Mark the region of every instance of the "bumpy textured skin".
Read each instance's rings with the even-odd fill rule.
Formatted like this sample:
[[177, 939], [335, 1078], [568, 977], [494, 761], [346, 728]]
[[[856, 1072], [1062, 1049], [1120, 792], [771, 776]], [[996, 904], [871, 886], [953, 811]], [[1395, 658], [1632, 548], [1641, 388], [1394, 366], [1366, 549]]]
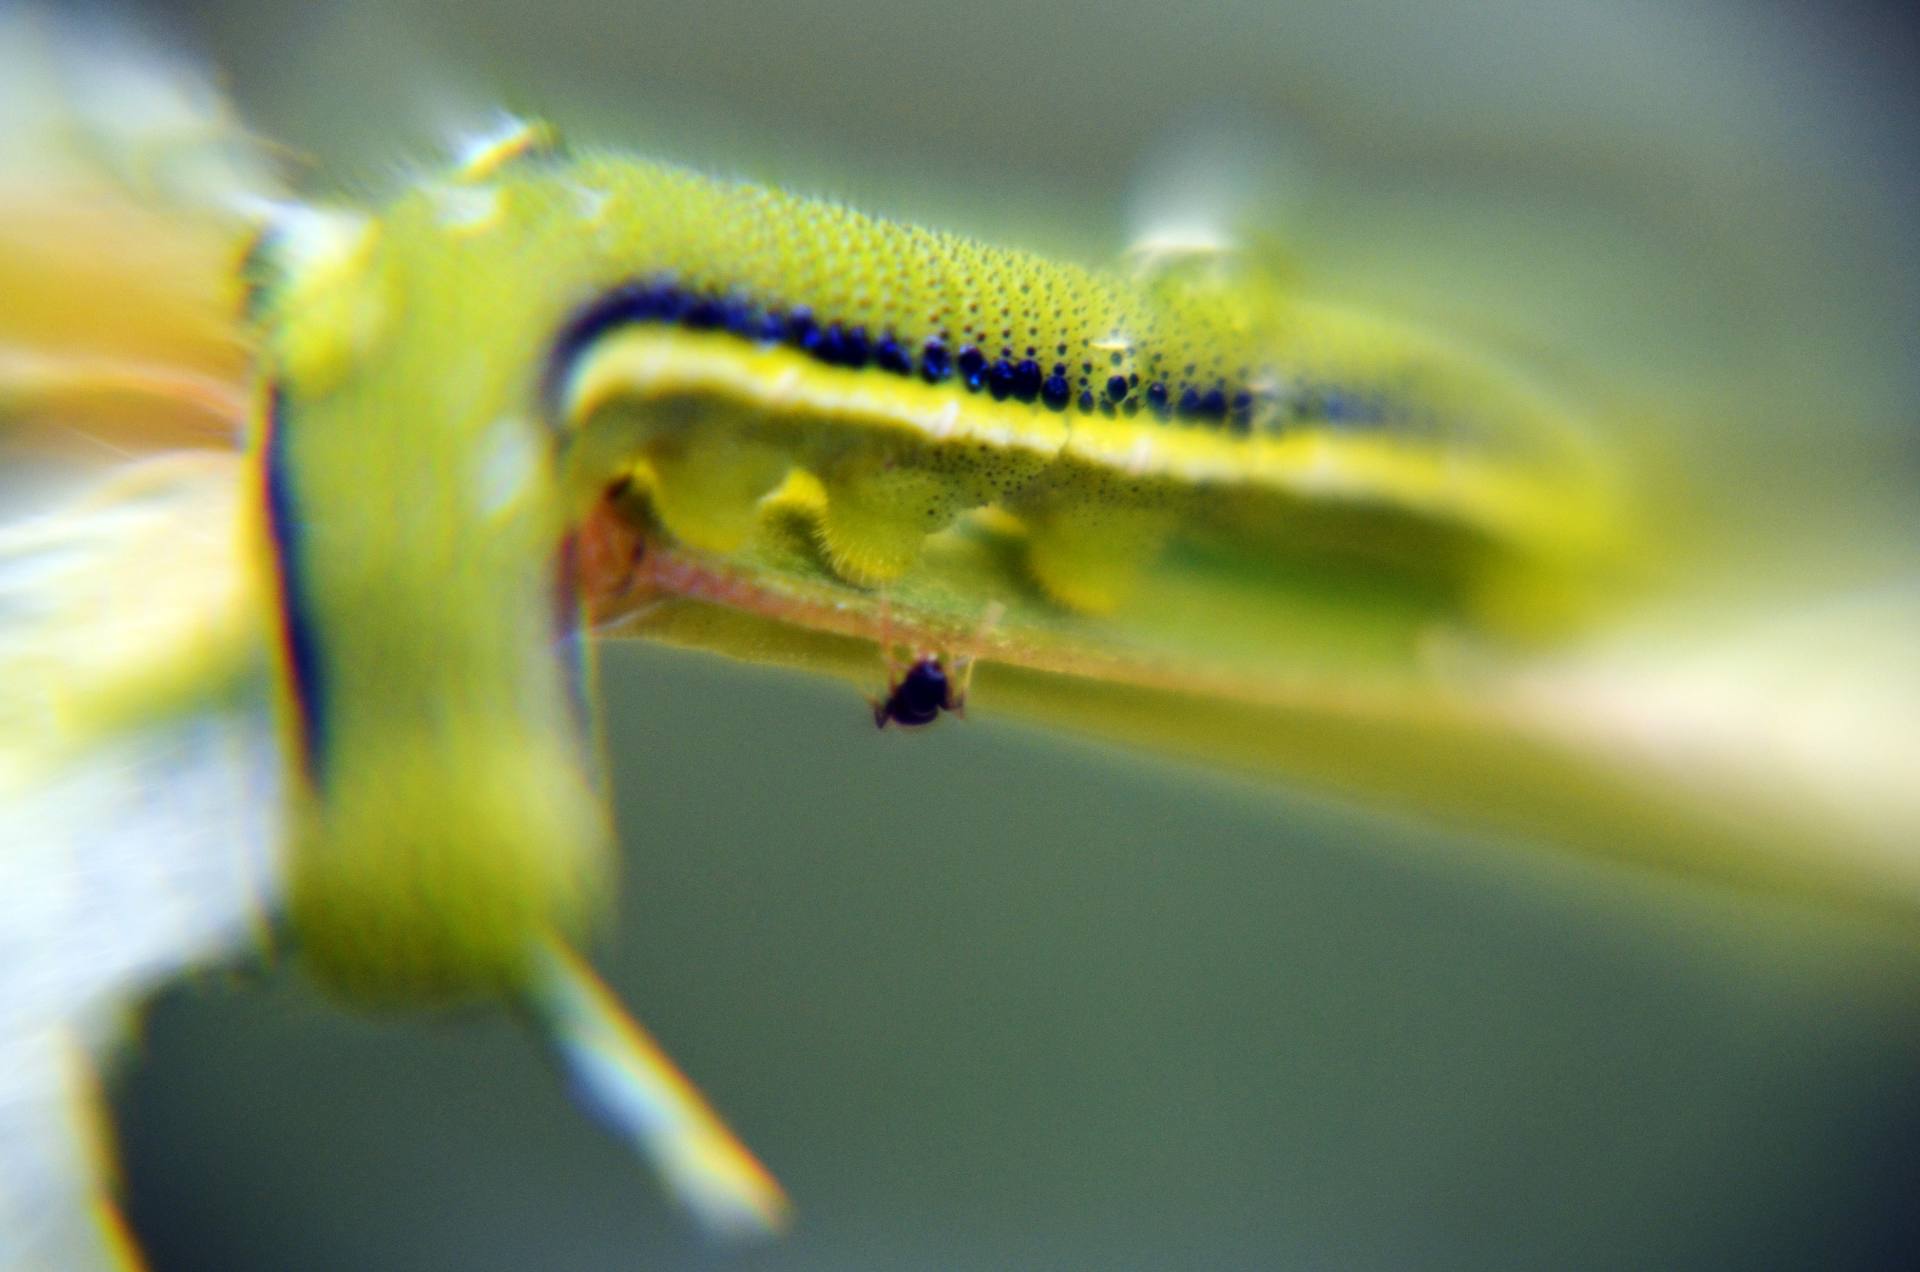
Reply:
[[[1539, 556], [1588, 555], [1611, 533], [1604, 484], [1573, 427], [1541, 395], [1472, 354], [1388, 323], [1291, 299], [1266, 274], [1229, 256], [1189, 258], [1107, 274], [863, 215], [848, 209], [626, 160], [596, 159], [523, 180], [511, 195], [591, 208], [617, 282], [589, 285], [553, 356], [559, 415], [582, 419], [612, 399], [726, 402], [734, 418], [709, 428], [653, 423], [652, 471], [692, 464], [695, 484], [716, 484], [696, 452], [758, 446], [754, 488], [734, 501], [766, 492], [790, 461], [820, 480], [829, 499], [816, 510], [822, 546], [837, 572], [855, 584], [887, 583], [911, 566], [920, 539], [969, 509], [992, 504], [1021, 517], [1031, 534], [1030, 574], [1070, 608], [1108, 610], [1125, 595], [1123, 562], [1156, 545], [1173, 523], [1282, 523], [1300, 503], [1369, 504]], [[704, 547], [698, 527], [662, 508], [668, 528]]]
[[1036, 586], [1066, 610], [1101, 614], [1124, 606], [1133, 574], [1171, 539], [1222, 539], [1380, 558], [1465, 594], [1500, 562], [1556, 563], [1596, 551], [1606, 534], [1605, 496], [1573, 430], [1537, 394], [1464, 353], [1388, 325], [1291, 300], [1257, 269], [1209, 256], [1103, 274], [746, 185], [613, 156], [569, 157], [532, 132], [408, 193], [377, 219], [305, 210], [283, 221], [255, 256], [256, 311], [266, 352], [258, 434], [261, 557], [281, 598], [283, 711], [296, 766], [292, 914], [316, 969], [362, 996], [400, 998], [508, 988], [524, 977], [530, 934], [583, 921], [604, 879], [607, 855], [572, 577], [571, 529], [612, 481], [624, 480], [665, 533], [707, 553], [732, 552], [774, 511], [809, 523], [823, 560], [851, 587], [883, 584], [912, 572], [924, 538], [969, 513], [1001, 517], [1026, 543], [1008, 588]]

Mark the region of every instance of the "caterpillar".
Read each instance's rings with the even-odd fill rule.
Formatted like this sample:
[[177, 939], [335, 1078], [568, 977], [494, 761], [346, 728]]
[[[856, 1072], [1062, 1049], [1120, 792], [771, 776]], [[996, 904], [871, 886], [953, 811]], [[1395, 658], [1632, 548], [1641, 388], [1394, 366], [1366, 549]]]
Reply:
[[[195, 457], [138, 470], [59, 533], [113, 539], [99, 506], [154, 515], [163, 540], [197, 526], [214, 540], [190, 570], [116, 538], [71, 575], [17, 572], [60, 603], [10, 622], [0, 666], [54, 687], [44, 702], [5, 705], [22, 745], [0, 758], [0, 807], [45, 840], [93, 833], [59, 782], [122, 743], [174, 747], [177, 720], [197, 711], [267, 751], [264, 916], [318, 980], [354, 1003], [383, 1008], [501, 1000], [526, 1009], [606, 1120], [653, 1155], [681, 1196], [716, 1227], [767, 1229], [784, 1221], [786, 1199], [575, 954], [605, 909], [615, 873], [589, 634], [643, 636], [875, 683], [900, 640], [967, 667], [969, 705], [1134, 740], [1478, 825], [1885, 904], [1882, 866], [1829, 860], [1824, 814], [1787, 782], [1775, 825], [1726, 824], [1720, 790], [1692, 783], [1697, 750], [1726, 744], [1724, 722], [1650, 759], [1587, 664], [1560, 662], [1631, 613], [1649, 547], [1630, 466], [1549, 378], [1512, 359], [1401, 320], [1299, 293], [1257, 251], [1149, 247], [1102, 269], [891, 221], [833, 203], [563, 142], [550, 127], [513, 121], [373, 210], [253, 196], [238, 215], [189, 217], [193, 286], [233, 293], [229, 325], [177, 343], [150, 331], [108, 349], [95, 329], [0, 366], [12, 430], [75, 421], [178, 444], [183, 415], [237, 425], [240, 439], [198, 437]], [[182, 617], [138, 652], [75, 640], [101, 613], [72, 601], [86, 581], [151, 573], [183, 591]], [[45, 298], [71, 277], [19, 256], [20, 293]], [[892, 684], [875, 718], [919, 722], [959, 702], [900, 707]], [[1899, 837], [1907, 809], [1875, 803], [1863, 839]], [[39, 562], [46, 541], [27, 534], [0, 545], [0, 563]], [[209, 929], [207, 947], [232, 946], [237, 904]]]
[[997, 533], [1022, 545], [959, 602], [985, 608], [1012, 597], [1088, 631], [1126, 630], [1128, 593], [1167, 551], [1236, 553], [1246, 568], [1403, 577], [1424, 622], [1488, 623], [1482, 593], [1510, 576], [1577, 578], [1605, 535], [1597, 481], [1557, 420], [1481, 368], [1449, 361], [1405, 333], [1292, 305], [1254, 278], [1096, 272], [621, 156], [567, 156], [543, 127], [522, 124], [447, 177], [428, 179], [381, 214], [304, 214], [267, 232], [253, 254], [263, 405], [257, 440], [292, 753], [313, 808], [293, 869], [293, 916], [316, 960], [365, 993], [516, 978], [528, 924], [575, 922], [600, 884], [592, 863], [603, 840], [572, 622], [581, 582], [568, 534], [616, 486], [615, 513], [689, 560], [724, 569], [771, 540], [807, 553], [813, 581], [852, 599], [912, 592], [940, 575], [919, 562], [930, 536]]

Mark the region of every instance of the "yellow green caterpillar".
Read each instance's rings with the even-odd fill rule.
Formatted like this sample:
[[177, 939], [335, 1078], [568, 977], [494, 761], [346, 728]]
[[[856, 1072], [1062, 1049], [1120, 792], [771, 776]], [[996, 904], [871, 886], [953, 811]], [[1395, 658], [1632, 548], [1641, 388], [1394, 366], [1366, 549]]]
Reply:
[[[776, 1227], [783, 1195], [572, 952], [607, 907], [615, 873], [588, 635], [633, 635], [828, 673], [874, 692], [901, 647], [970, 674], [973, 707], [1135, 742], [1468, 825], [1860, 903], [1910, 920], [1916, 886], [1913, 748], [1896, 676], [1846, 719], [1844, 763], [1780, 744], [1769, 723], [1826, 718], [1835, 695], [1792, 693], [1808, 651], [1841, 625], [1899, 645], [1912, 616], [1900, 607], [1796, 634], [1738, 631], [1690, 646], [1640, 638], [1680, 518], [1662, 515], [1601, 410], [1518, 358], [1297, 290], [1277, 262], [1230, 248], [1142, 248], [1094, 269], [610, 152], [570, 149], [542, 125], [512, 123], [373, 210], [289, 202], [249, 180], [185, 207], [123, 184], [0, 187], [13, 252], [0, 257], [0, 426], [20, 449], [94, 437], [146, 455], [38, 528], [0, 536], [0, 579], [33, 602], [0, 614], [0, 672], [36, 691], [0, 703], [0, 812], [44, 839], [97, 837], [67, 779], [176, 746], [181, 723], [214, 717], [243, 734], [274, 864], [260, 890], [272, 925], [320, 980], [348, 1000], [381, 1008], [493, 999], [526, 1008], [610, 1124], [655, 1155], [682, 1196], [717, 1227]], [[73, 311], [67, 296], [133, 275], [126, 312]], [[52, 545], [83, 566], [39, 569]]]
[[1133, 592], [1170, 550], [1230, 556], [1251, 588], [1302, 586], [1337, 593], [1342, 579], [1393, 580], [1398, 622], [1506, 623], [1516, 586], [1558, 599], [1584, 586], [1611, 533], [1602, 482], [1566, 421], [1490, 368], [1394, 327], [1291, 302], [1271, 281], [1219, 259], [1101, 273], [621, 156], [565, 154], [541, 128], [524, 127], [375, 216], [301, 211], [268, 228], [250, 258], [261, 347], [256, 438], [267, 566], [279, 596], [281, 673], [298, 808], [291, 913], [309, 959], [331, 980], [375, 998], [515, 985], [534, 931], [576, 929], [604, 891], [606, 836], [576, 621], [582, 598], [573, 529], [612, 487], [622, 515], [671, 547], [724, 565], [760, 542], [798, 532], [830, 582], [858, 599], [939, 576], [919, 564], [927, 538], [963, 530], [1017, 540], [1000, 575], [969, 598], [981, 611], [1012, 598], [1124, 634]]

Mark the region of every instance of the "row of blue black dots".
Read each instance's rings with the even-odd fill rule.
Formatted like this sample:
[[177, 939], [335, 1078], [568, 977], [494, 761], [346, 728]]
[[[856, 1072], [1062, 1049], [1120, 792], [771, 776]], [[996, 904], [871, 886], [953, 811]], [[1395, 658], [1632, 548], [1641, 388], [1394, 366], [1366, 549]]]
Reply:
[[[934, 385], [956, 374], [968, 391], [985, 391], [996, 400], [1037, 402], [1054, 411], [1063, 411], [1074, 401], [1066, 363], [1058, 361], [1047, 371], [1035, 358], [989, 360], [979, 348], [968, 344], [955, 353], [938, 336], [925, 341], [917, 358], [889, 332], [875, 340], [863, 326], [819, 321], [805, 305], [784, 312], [761, 307], [737, 295], [717, 297], [688, 291], [670, 283], [630, 283], [612, 290], [575, 319], [561, 339], [554, 363], [559, 366], [598, 335], [615, 326], [639, 322], [672, 322], [694, 330], [724, 331], [763, 343], [789, 345], [828, 365], [857, 369], [872, 365], [899, 376], [918, 376]], [[1155, 381], [1138, 393], [1138, 375], [1114, 374], [1106, 381], [1104, 399], [1085, 389], [1076, 402], [1081, 413], [1137, 414], [1142, 403], [1159, 418], [1230, 424], [1243, 431], [1250, 426], [1254, 396], [1243, 391], [1230, 397], [1220, 385], [1204, 391], [1188, 386], [1175, 401], [1163, 382]]]
[[1038, 401], [1055, 410], [1064, 410], [1072, 397], [1064, 363], [1056, 364], [1048, 375], [1034, 359], [1001, 359], [990, 364], [978, 350], [968, 345], [956, 356], [939, 337], [926, 340], [918, 359], [889, 332], [874, 340], [864, 326], [819, 322], [805, 305], [784, 312], [762, 308], [739, 296], [716, 297], [689, 292], [670, 283], [629, 283], [608, 293], [572, 324], [562, 340], [563, 350], [576, 351], [608, 328], [629, 323], [670, 321], [694, 330], [722, 330], [764, 343], [789, 345], [828, 365], [859, 369], [871, 365], [902, 376], [918, 374], [929, 383], [941, 383], [957, 372], [970, 391], [984, 389], [998, 400]]
[[[1223, 384], [1203, 390], [1195, 386], [1186, 386], [1175, 400], [1165, 382], [1156, 380], [1148, 384], [1144, 392], [1147, 409], [1162, 420], [1175, 418], [1210, 423], [1226, 422], [1240, 432], [1251, 428], [1255, 402], [1254, 394], [1243, 390], [1229, 395]], [[1117, 375], [1110, 376], [1105, 386], [1108, 402], [1131, 405], [1138, 377]]]

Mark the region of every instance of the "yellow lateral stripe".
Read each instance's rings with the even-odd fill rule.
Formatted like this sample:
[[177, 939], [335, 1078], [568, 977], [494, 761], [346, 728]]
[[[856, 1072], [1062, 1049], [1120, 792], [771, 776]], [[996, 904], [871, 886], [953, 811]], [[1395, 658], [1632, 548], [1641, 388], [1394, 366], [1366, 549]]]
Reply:
[[1197, 486], [1263, 489], [1290, 496], [1395, 506], [1478, 528], [1500, 539], [1551, 551], [1549, 545], [1594, 546], [1606, 533], [1607, 516], [1594, 492], [1473, 456], [1387, 434], [1337, 432], [1322, 426], [1238, 438], [1219, 428], [1182, 427], [1149, 419], [1117, 420], [1052, 413], [1039, 406], [956, 392], [954, 386], [829, 367], [786, 347], [751, 343], [734, 336], [636, 324], [604, 335], [578, 360], [563, 394], [562, 416], [577, 425], [617, 400], [704, 394], [746, 404], [801, 427], [832, 426], [877, 430], [936, 444], [978, 444], [1052, 458], [1072, 456], [1129, 478], [1165, 478]]

